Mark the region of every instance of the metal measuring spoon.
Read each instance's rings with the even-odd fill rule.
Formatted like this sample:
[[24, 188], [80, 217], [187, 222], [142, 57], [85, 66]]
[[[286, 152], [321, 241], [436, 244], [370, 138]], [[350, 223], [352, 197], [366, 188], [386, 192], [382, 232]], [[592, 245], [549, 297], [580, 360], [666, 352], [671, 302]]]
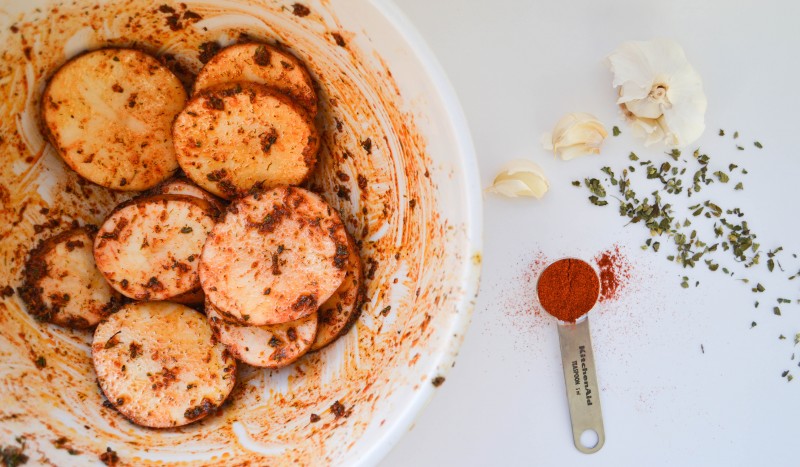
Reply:
[[[565, 261], [569, 261], [569, 267], [581, 268], [586, 272], [591, 271], [592, 276], [597, 283], [597, 295], [586, 309], [575, 310], [579, 317], [575, 322], [558, 321], [558, 331], [567, 398], [572, 426], [574, 444], [579, 451], [588, 454], [599, 451], [604, 444], [605, 438], [600, 401], [590, 334], [588, 312], [595, 304], [599, 295], [599, 279], [594, 268], [583, 260], [568, 258], [551, 263], [541, 274], [537, 282], [537, 294], [545, 311], [557, 318], [552, 297], [542, 297], [542, 292], [539, 286], [542, 278], [549, 273], [554, 274], [553, 266]], [[564, 283], [565, 291], [559, 300], [569, 300], [572, 293], [567, 276]]]

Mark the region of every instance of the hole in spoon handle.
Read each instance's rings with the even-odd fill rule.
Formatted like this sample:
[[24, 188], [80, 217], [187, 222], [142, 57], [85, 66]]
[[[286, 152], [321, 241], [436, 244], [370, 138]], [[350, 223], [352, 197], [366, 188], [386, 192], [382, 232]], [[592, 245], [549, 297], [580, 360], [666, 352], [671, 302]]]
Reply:
[[[605, 439], [601, 407], [590, 334], [588, 317], [576, 323], [558, 323], [558, 329], [566, 391], [572, 426], [573, 438], [576, 448], [580, 451], [587, 454], [599, 451], [603, 446]], [[592, 430], [596, 435], [592, 435]]]

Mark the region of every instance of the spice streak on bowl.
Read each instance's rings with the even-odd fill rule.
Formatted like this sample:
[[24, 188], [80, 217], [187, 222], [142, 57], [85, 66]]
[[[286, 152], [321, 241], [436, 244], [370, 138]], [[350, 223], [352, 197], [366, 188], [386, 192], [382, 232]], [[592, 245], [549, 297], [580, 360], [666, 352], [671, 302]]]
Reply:
[[0, 146], [4, 155], [0, 163], [0, 261], [0, 286], [18, 287], [27, 251], [42, 239], [76, 224], [99, 224], [116, 204], [130, 197], [86, 182], [67, 168], [40, 132], [38, 105], [47, 78], [68, 59], [85, 50], [105, 46], [133, 46], [157, 55], [188, 84], [202, 65], [198, 57], [201, 43], [219, 40], [223, 46], [241, 39], [278, 43], [305, 62], [319, 87], [318, 125], [322, 135], [319, 165], [308, 186], [323, 195], [338, 211], [359, 244], [367, 278], [367, 301], [356, 327], [339, 342], [282, 370], [267, 371], [244, 367], [230, 399], [219, 413], [190, 426], [161, 431], [137, 428], [104, 403], [91, 365], [90, 334], [36, 322], [27, 314], [17, 294], [0, 300], [0, 444], [10, 444], [15, 436], [24, 435], [32, 460], [59, 465], [79, 460], [51, 442], [65, 436], [81, 461], [94, 461], [111, 446], [119, 455], [122, 465], [186, 461], [198, 465], [240, 461], [255, 464], [330, 464], [365, 453], [400, 414], [402, 404], [438, 376], [436, 352], [456, 347], [462, 336], [451, 334], [455, 317], [469, 299], [462, 285], [465, 267], [473, 266], [464, 253], [468, 248], [468, 228], [442, 208], [442, 189], [450, 190], [454, 171], [432, 161], [425, 136], [415, 124], [415, 114], [385, 60], [358, 30], [347, 31], [330, 2], [309, 3], [310, 15], [298, 16], [288, 4], [247, 0], [169, 4], [172, 12], [157, 1], [127, 0], [98, 5], [62, 4], [40, 0], [20, 14], [0, 34], [7, 44], [0, 70]]

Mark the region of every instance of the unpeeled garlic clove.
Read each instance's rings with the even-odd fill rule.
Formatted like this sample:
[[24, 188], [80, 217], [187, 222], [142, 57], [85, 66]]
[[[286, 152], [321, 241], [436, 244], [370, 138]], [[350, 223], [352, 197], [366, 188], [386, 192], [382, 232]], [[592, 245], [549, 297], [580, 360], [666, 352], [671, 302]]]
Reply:
[[563, 160], [569, 160], [581, 156], [591, 154], [599, 154], [601, 146], [608, 134], [604, 126], [597, 118], [590, 114], [581, 112], [567, 114], [559, 120], [551, 134], [545, 134], [542, 139], [543, 147], [552, 151]]
[[619, 97], [617, 101], [636, 135], [644, 137], [646, 146], [660, 142], [668, 146], [683, 147], [695, 141], [705, 130], [704, 116], [707, 106], [707, 101], [700, 76], [687, 61], [683, 50], [676, 42], [664, 39], [649, 41], [635, 41], [623, 43], [607, 57], [614, 76], [612, 85], [617, 89]]
[[533, 197], [540, 199], [545, 195], [549, 188], [549, 183], [542, 170], [538, 165], [531, 161], [523, 159], [517, 159], [505, 164], [495, 178], [492, 185], [486, 189], [486, 192], [493, 193], [503, 196], [510, 197]]

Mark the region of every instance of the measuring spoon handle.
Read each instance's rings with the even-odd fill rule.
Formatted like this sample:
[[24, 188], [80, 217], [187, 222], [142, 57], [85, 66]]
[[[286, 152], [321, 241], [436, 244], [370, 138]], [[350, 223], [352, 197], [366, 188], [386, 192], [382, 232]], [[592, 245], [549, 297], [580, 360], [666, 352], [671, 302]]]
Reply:
[[[577, 449], [582, 452], [588, 454], [599, 451], [603, 446], [605, 439], [601, 407], [590, 334], [589, 321], [588, 317], [576, 323], [558, 323], [558, 330], [567, 398], [571, 419], [574, 443]], [[593, 430], [597, 435], [597, 444], [593, 446], [584, 446], [581, 440], [581, 435], [587, 430]]]

